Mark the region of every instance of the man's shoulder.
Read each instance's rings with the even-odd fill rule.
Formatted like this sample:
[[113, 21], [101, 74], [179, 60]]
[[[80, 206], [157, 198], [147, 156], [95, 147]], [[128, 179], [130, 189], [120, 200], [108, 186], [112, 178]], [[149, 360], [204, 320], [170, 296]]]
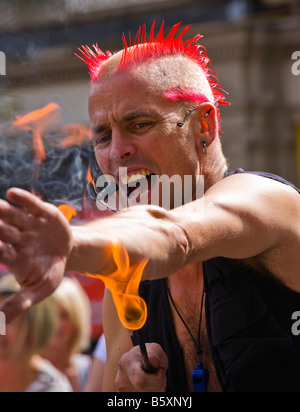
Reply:
[[261, 171], [246, 171], [240, 168], [236, 170], [228, 172], [225, 174], [224, 178], [227, 178], [235, 176], [239, 176], [239, 178], [245, 180], [249, 181], [252, 180], [254, 183], [254, 179], [250, 179], [249, 180], [249, 176], [255, 176], [260, 179], [259, 180], [262, 184], [262, 182], [267, 185], [271, 181], [279, 183], [289, 187], [295, 190], [300, 194], [300, 189], [298, 189], [295, 185], [284, 178], [275, 174], [270, 173]]
[[224, 198], [224, 195], [228, 200], [233, 199], [242, 204], [244, 199], [248, 203], [250, 199], [257, 201], [260, 199], [273, 201], [275, 200], [283, 202], [287, 200], [298, 207], [300, 206], [300, 190], [295, 185], [280, 177], [269, 173], [261, 172], [246, 172], [241, 169], [235, 172], [227, 173], [224, 178], [209, 189], [206, 194], [206, 197], [214, 196], [216, 198]]

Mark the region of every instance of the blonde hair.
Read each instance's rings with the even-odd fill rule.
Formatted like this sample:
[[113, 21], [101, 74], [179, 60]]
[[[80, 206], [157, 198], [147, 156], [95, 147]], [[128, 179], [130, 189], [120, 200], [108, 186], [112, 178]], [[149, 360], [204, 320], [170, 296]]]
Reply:
[[[33, 306], [20, 316], [22, 320], [18, 340], [14, 349], [16, 354], [21, 354], [25, 349], [29, 356], [36, 354], [40, 354], [45, 348], [55, 332], [56, 332], [58, 324], [58, 318], [53, 299], [51, 297], [36, 305]], [[13, 275], [6, 275], [0, 279], [0, 297], [7, 297], [11, 296], [19, 291], [20, 287]]]
[[90, 303], [87, 296], [78, 282], [72, 278], [64, 278], [58, 289], [54, 292], [53, 297], [56, 303], [62, 307], [67, 313], [70, 321], [73, 327], [73, 335], [71, 340], [69, 349], [72, 354], [79, 353], [87, 349], [90, 345], [91, 325], [91, 314]]

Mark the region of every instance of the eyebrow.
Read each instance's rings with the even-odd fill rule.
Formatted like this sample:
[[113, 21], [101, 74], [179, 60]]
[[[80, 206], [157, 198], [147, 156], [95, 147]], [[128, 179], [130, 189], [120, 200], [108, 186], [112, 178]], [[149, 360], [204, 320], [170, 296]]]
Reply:
[[[131, 112], [125, 115], [120, 122], [121, 123], [132, 121], [142, 117], [145, 118], [152, 118], [152, 119], [159, 116], [159, 114], [145, 110], [136, 110], [138, 111]], [[110, 125], [106, 124], [99, 124], [92, 129], [94, 135], [102, 133], [107, 131], [110, 129]]]
[[109, 128], [109, 126], [103, 125], [98, 125], [96, 126], [92, 129], [93, 135], [96, 135], [108, 130]]
[[124, 116], [121, 122], [124, 121], [131, 121], [141, 117], [149, 118], [153, 118], [157, 116], [158, 116], [158, 114], [145, 110], [136, 110], [138, 111], [131, 112]]

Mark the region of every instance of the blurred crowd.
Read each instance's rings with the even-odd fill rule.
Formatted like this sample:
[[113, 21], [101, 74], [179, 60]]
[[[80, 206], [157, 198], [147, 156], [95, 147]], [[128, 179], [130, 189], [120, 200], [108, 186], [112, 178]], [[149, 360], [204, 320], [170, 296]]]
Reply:
[[[102, 335], [94, 352], [90, 354], [91, 320], [90, 303], [87, 296], [78, 282], [74, 279], [66, 277], [53, 295], [45, 301], [33, 307], [27, 312], [6, 326], [6, 335], [0, 337], [0, 392], [102, 392], [104, 368], [106, 360], [106, 349], [105, 340]], [[0, 304], [19, 290], [19, 286], [13, 275], [6, 275], [0, 279]]]

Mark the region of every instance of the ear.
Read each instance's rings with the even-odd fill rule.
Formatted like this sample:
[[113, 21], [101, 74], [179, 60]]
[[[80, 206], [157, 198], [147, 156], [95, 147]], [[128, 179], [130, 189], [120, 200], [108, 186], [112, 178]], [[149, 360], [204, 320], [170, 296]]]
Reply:
[[198, 150], [203, 149], [201, 142], [206, 139], [208, 148], [211, 145], [218, 135], [218, 122], [217, 113], [216, 109], [214, 105], [210, 103], [204, 103], [199, 106], [198, 112], [198, 116], [197, 129], [195, 135], [195, 140], [196, 146]]

